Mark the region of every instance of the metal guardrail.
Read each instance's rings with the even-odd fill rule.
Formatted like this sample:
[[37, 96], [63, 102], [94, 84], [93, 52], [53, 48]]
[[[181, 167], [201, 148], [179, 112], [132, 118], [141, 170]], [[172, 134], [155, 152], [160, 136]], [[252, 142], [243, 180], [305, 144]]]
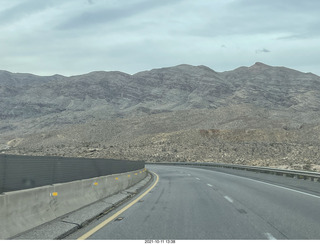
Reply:
[[264, 167], [250, 166], [233, 164], [215, 163], [195, 163], [183, 162], [179, 163], [163, 162], [161, 163], [149, 163], [152, 164], [171, 165], [184, 166], [182, 165], [189, 166], [204, 166], [213, 167], [230, 168], [240, 170], [252, 171], [255, 172], [272, 174], [276, 175], [280, 175], [288, 177], [313, 181], [318, 182], [320, 182], [320, 173], [308, 171], [288, 170], [274, 168]]
[[0, 193], [32, 188], [46, 185], [50, 185], [58, 183], [62, 183], [114, 174], [123, 173], [131, 171], [139, 170], [145, 167], [145, 162], [141, 161], [130, 161], [126, 160], [104, 159], [82, 158], [73, 158], [37, 156], [5, 155], [0, 155]]

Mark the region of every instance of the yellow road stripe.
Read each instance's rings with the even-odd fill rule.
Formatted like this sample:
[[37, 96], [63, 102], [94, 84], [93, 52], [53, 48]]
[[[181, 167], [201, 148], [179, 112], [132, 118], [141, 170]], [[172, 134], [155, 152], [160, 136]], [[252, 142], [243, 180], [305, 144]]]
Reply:
[[78, 240], [84, 240], [86, 239], [102, 228], [113, 220], [128, 209], [136, 203], [152, 190], [155, 187], [159, 180], [159, 176], [155, 173], [153, 172], [156, 176], [157, 177], [155, 183], [146, 191], [136, 199], [132, 202], [124, 207], [113, 215], [95, 227], [77, 239]]

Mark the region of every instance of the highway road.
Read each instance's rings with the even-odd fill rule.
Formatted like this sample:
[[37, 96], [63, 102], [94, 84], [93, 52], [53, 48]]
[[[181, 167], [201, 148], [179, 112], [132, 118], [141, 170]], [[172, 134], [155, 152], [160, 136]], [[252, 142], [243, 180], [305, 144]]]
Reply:
[[[118, 239], [123, 240], [129, 239], [150, 240], [187, 240], [191, 239], [204, 240], [256, 239], [288, 239], [292, 240], [311, 239], [320, 239], [320, 189], [320, 183], [288, 178], [287, 177], [264, 175], [260, 176], [252, 172], [242, 172], [237, 175], [222, 172], [214, 168], [209, 169], [192, 167], [157, 165], [147, 165], [148, 169], [160, 176], [153, 189], [139, 201], [120, 214], [116, 218], [100, 229], [93, 231], [85, 238], [99, 240], [105, 239], [110, 240]], [[77, 239], [114, 214], [111, 213], [68, 237], [68, 239]]]

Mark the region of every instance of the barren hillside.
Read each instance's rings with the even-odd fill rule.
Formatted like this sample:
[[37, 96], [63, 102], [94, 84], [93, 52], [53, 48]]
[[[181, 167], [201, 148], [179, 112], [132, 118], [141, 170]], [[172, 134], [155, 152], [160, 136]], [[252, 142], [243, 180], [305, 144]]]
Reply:
[[15, 74], [4, 71], [0, 71], [0, 142], [3, 153], [121, 158], [128, 159], [140, 159], [150, 161], [209, 161], [280, 167], [300, 168], [310, 170], [318, 170], [319, 158], [320, 118], [319, 114], [320, 102], [320, 77], [309, 73], [304, 73], [283, 67], [272, 67], [259, 62], [250, 67], [241, 67], [235, 70], [220, 73], [204, 66], [182, 65], [142, 72], [132, 75], [119, 72], [93, 72], [88, 74], [70, 77], [57, 75], [50, 77], [42, 77], [29, 74]]

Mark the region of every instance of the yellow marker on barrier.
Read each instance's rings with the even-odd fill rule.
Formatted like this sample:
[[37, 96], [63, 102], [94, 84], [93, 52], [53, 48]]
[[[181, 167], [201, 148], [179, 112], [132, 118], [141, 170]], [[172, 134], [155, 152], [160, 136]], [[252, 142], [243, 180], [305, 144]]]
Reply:
[[53, 192], [52, 194], [51, 192], [51, 196], [58, 196], [58, 193], [57, 192]]
[[94, 185], [97, 186], [98, 184], [98, 182], [94, 182]]
[[128, 175], [128, 177], [131, 177], [131, 175]]
[[118, 177], [116, 177], [115, 180], [118, 180]]
[[138, 175], [138, 173], [135, 173], [135, 175]]

